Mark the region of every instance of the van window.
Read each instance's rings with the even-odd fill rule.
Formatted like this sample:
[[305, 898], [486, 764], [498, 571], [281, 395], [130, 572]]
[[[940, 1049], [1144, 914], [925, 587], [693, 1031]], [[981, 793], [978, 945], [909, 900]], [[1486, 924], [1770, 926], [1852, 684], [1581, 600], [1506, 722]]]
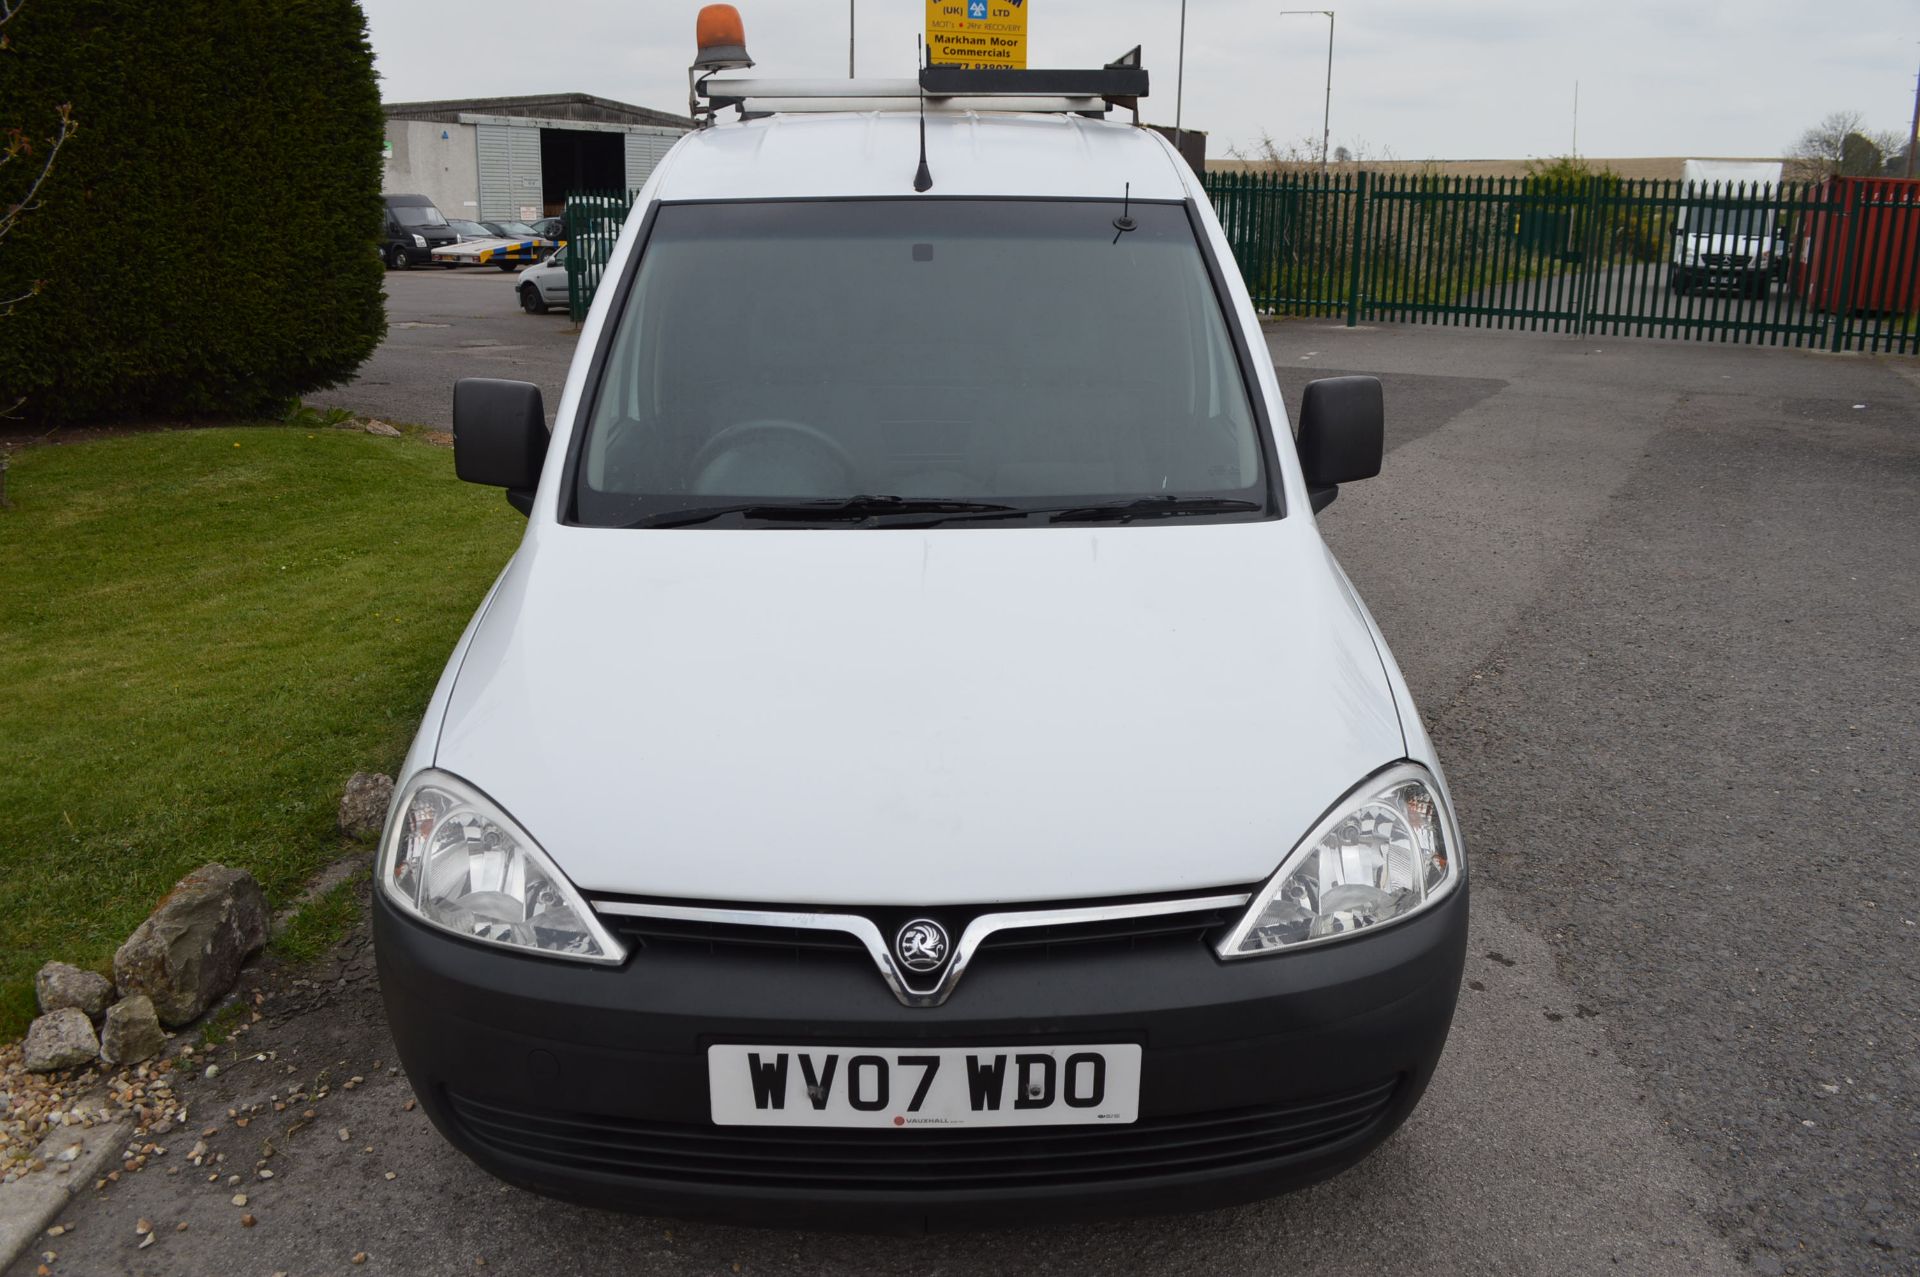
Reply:
[[[822, 502], [868, 496], [994, 504], [1036, 513], [1140, 499], [1181, 498], [1193, 518], [1270, 517], [1265, 468], [1241, 366], [1184, 206], [1133, 201], [1131, 230], [1119, 230], [1120, 201], [911, 199], [666, 205], [660, 208], [607, 358], [576, 466], [574, 517], [602, 527], [673, 521], [671, 515], [761, 499]], [[743, 511], [700, 526], [760, 526]]]

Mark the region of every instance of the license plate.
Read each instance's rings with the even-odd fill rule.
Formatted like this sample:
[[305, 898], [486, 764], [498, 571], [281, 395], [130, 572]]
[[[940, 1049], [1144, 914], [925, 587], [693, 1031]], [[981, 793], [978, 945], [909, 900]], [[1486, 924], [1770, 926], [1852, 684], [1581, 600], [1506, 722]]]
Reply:
[[963, 1048], [802, 1047], [728, 1044], [708, 1047], [711, 1119], [718, 1125], [884, 1128], [1130, 1124], [1137, 1119], [1142, 1049], [1136, 1044]]

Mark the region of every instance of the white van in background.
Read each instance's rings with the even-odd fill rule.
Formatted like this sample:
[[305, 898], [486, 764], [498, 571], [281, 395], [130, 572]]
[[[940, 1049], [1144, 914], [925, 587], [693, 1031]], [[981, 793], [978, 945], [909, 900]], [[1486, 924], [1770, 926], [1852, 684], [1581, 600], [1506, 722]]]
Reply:
[[1780, 244], [1776, 243], [1775, 208], [1783, 172], [1780, 162], [1687, 159], [1682, 165], [1688, 201], [1676, 216], [1669, 286], [1677, 294], [1697, 288], [1727, 287], [1749, 297], [1765, 297]]

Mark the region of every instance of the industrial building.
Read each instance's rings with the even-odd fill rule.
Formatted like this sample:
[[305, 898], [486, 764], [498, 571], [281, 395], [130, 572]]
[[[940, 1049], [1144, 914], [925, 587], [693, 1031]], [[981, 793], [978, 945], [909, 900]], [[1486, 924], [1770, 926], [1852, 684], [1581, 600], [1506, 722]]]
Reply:
[[384, 193], [426, 195], [450, 218], [523, 219], [559, 214], [569, 193], [585, 191], [630, 191], [639, 188], [661, 158], [692, 122], [684, 117], [581, 93], [386, 104]]

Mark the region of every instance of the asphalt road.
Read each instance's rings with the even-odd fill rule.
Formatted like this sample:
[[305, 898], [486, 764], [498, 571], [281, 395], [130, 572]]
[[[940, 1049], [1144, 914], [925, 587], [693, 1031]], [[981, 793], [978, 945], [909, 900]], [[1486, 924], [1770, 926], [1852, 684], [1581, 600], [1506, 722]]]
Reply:
[[[75, 1207], [53, 1271], [116, 1275], [780, 1272], [845, 1273], [1910, 1273], [1920, 1267], [1920, 920], [1913, 841], [1920, 699], [1920, 365], [1753, 348], [1406, 327], [1371, 331], [1297, 322], [1273, 328], [1269, 342], [1291, 402], [1312, 375], [1374, 371], [1387, 383], [1390, 455], [1382, 477], [1347, 489], [1320, 524], [1384, 627], [1434, 732], [1461, 808], [1474, 884], [1474, 933], [1456, 1029], [1433, 1087], [1410, 1123], [1366, 1164], [1306, 1193], [1239, 1210], [1080, 1227], [908, 1240], [672, 1224], [556, 1205], [496, 1184], [446, 1147], [404, 1100], [362, 936], [304, 978], [267, 974], [267, 1019], [221, 1055], [222, 1073], [185, 1086], [195, 1116], [166, 1158]], [[204, 1121], [244, 1182], [256, 1227], [242, 1228], [229, 1185], [179, 1161]], [[335, 1090], [274, 1115], [271, 1098], [326, 1072]], [[436, 349], [419, 358], [423, 379], [466, 357]], [[229, 1107], [269, 1105], [241, 1132]], [[136, 1251], [141, 1217], [158, 1224], [156, 1245]], [[397, 288], [469, 288], [429, 277]]]
[[564, 310], [529, 316], [519, 308], [516, 291], [517, 275], [489, 267], [446, 269], [433, 267], [386, 273], [388, 337], [351, 383], [307, 396], [308, 404], [344, 407], [365, 416], [450, 430], [453, 383], [468, 376], [529, 380], [541, 385], [549, 418], [557, 405], [576, 341], [576, 330]]

